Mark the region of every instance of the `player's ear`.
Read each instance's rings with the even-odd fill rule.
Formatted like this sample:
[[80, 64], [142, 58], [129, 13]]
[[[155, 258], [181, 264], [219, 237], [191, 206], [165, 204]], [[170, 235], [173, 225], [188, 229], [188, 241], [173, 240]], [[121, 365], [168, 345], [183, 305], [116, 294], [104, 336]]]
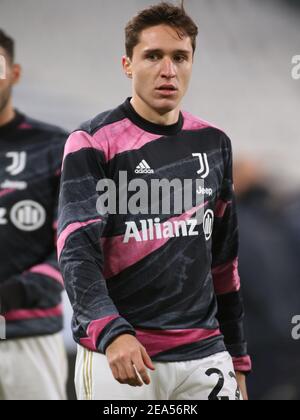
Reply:
[[122, 63], [125, 74], [128, 78], [132, 78], [132, 64], [130, 58], [126, 56], [125, 55], [122, 59]]
[[18, 83], [20, 80], [22, 74], [22, 70], [21, 65], [17, 64], [13, 64], [12, 69], [12, 81], [14, 85]]

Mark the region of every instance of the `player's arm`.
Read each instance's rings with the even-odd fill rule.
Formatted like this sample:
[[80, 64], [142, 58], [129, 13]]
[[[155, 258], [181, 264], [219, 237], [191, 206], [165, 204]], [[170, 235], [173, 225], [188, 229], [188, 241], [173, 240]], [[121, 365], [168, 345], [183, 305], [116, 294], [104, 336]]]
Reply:
[[[57, 200], [54, 199], [55, 207], [51, 215], [53, 220], [52, 225], [53, 230], [52, 235], [53, 244], [51, 253], [46, 258], [35, 265], [29, 268], [22, 273], [11, 277], [1, 284], [0, 289], [0, 310], [1, 314], [6, 314], [12, 311], [36, 309], [43, 310], [51, 310], [58, 313], [62, 309], [58, 308], [61, 301], [61, 294], [64, 289], [62, 277], [58, 266], [56, 246], [57, 230]], [[53, 196], [58, 198], [59, 181], [60, 179], [57, 169], [54, 164], [53, 169]], [[57, 165], [61, 164], [63, 148], [61, 146], [59, 151], [56, 145], [55, 150]]]
[[3, 283], [0, 287], [0, 311], [3, 316], [12, 311], [24, 309], [55, 310], [59, 311], [58, 307], [61, 301], [61, 294], [64, 288], [62, 278], [57, 265], [56, 251], [52, 251], [54, 252], [44, 261], [37, 265], [32, 267], [23, 273], [12, 277]]
[[246, 397], [245, 374], [251, 372], [251, 361], [247, 353], [247, 346], [245, 338], [243, 325], [244, 311], [238, 267], [238, 254], [239, 242], [238, 223], [236, 203], [234, 191], [232, 169], [232, 150], [230, 140], [224, 135], [223, 151], [224, 159], [224, 175], [222, 187], [216, 204], [215, 215], [215, 221], [213, 237], [213, 257], [212, 270], [215, 292], [217, 296], [218, 304], [218, 312], [217, 317], [219, 321], [221, 330], [224, 336], [226, 346], [233, 359], [235, 369], [244, 398]]
[[60, 192], [58, 252], [60, 266], [68, 295], [72, 305], [79, 330], [83, 331], [93, 348], [101, 353], [106, 354], [115, 379], [122, 383], [126, 383], [133, 386], [142, 385], [133, 366], [134, 364], [146, 383], [150, 382], [145, 369], [150, 366], [149, 356], [145, 354], [145, 350], [137, 340], [134, 328], [119, 313], [108, 292], [106, 281], [103, 274], [104, 258], [101, 243], [101, 239], [108, 220], [108, 215], [102, 215], [97, 212], [97, 201], [99, 197], [96, 189], [98, 181], [105, 178], [105, 154], [99, 147], [95, 148], [93, 141], [89, 134], [83, 131], [74, 132], [69, 138], [65, 150]]

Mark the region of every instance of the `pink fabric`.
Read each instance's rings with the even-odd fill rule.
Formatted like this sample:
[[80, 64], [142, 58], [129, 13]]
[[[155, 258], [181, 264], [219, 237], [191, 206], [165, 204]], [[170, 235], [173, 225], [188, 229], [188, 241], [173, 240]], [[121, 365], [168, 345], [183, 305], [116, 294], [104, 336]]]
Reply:
[[[108, 161], [113, 159], [118, 154], [134, 150], [138, 150], [149, 143], [162, 138], [162, 135], [158, 135], [146, 132], [137, 126], [128, 119], [125, 119], [104, 127], [94, 134], [93, 139], [105, 150], [106, 160]], [[184, 122], [183, 130], [198, 130], [213, 126], [209, 123], [193, 116], [187, 112], [183, 112]], [[109, 142], [105, 140], [109, 138]]]
[[[127, 118], [105, 126], [100, 129], [92, 136], [83, 131], [78, 131], [72, 134], [66, 144], [65, 151], [64, 160], [69, 154], [77, 152], [85, 148], [93, 148], [102, 151], [104, 154], [107, 162], [111, 160], [117, 155], [129, 151], [138, 150], [149, 143], [162, 138], [162, 135], [158, 135], [147, 132], [136, 126], [130, 119]], [[211, 124], [196, 117], [186, 112], [183, 112], [184, 120], [183, 130], [197, 130], [209, 127], [213, 127]]]
[[218, 200], [216, 204], [215, 215], [218, 218], [223, 218], [227, 209], [228, 206], [232, 204], [232, 201], [227, 202], [221, 201], [223, 200]]
[[88, 338], [81, 338], [80, 341], [81, 346], [82, 346], [87, 349], [91, 351], [92, 351], [96, 352], [97, 350], [96, 346], [93, 343], [91, 339], [87, 337]]
[[11, 311], [4, 315], [5, 320], [8, 321], [18, 321], [34, 319], [39, 319], [62, 316], [63, 310], [63, 308], [61, 304], [53, 308], [47, 309], [22, 310], [19, 310]]
[[210, 127], [217, 128], [217, 127], [204, 120], [201, 119], [185, 111], [182, 112], [182, 113], [184, 117], [184, 121], [183, 130], [197, 130], [204, 129]]
[[0, 197], [3, 197], [15, 191], [14, 189], [6, 189], [2, 191], [0, 191]]
[[127, 118], [104, 127], [95, 133], [93, 137], [94, 141], [105, 150], [106, 161], [110, 161], [118, 154], [129, 151], [141, 149], [145, 145], [162, 137], [161, 135], [157, 135], [146, 132], [134, 124]]
[[103, 145], [99, 144], [93, 140], [93, 138], [87, 133], [83, 131], [77, 131], [70, 135], [70, 136], [65, 146], [63, 162], [64, 162], [67, 156], [71, 154], [75, 153], [83, 149], [94, 149], [99, 150], [104, 153], [104, 150]]
[[[137, 242], [133, 237], [128, 243], [124, 243], [124, 235], [110, 238], [102, 238], [101, 240], [103, 249], [105, 265], [104, 268], [104, 275], [106, 279], [108, 279], [122, 272], [122, 271], [138, 262], [165, 245], [171, 238], [165, 238], [148, 241]], [[190, 210], [184, 214], [169, 220], [172, 223], [179, 221], [186, 221], [190, 219], [193, 214], [201, 208], [206, 206], [207, 202]]]
[[51, 266], [47, 264], [40, 264], [42, 265], [38, 265], [30, 269], [29, 272], [32, 273], [44, 275], [53, 279], [59, 283], [63, 286], [64, 284], [62, 276], [60, 272]]
[[23, 130], [30, 129], [33, 127], [29, 124], [27, 123], [23, 123], [19, 125], [18, 128]]
[[92, 136], [83, 131], [77, 131], [70, 136], [66, 144], [64, 156], [64, 161], [69, 154], [75, 153], [83, 149], [90, 148], [103, 152], [105, 156], [106, 161], [112, 160], [116, 155], [131, 150], [135, 150], [139, 149], [148, 143], [161, 137], [161, 136], [150, 134], [152, 133], [147, 133], [135, 125], [128, 119], [126, 118], [115, 123], [107, 125], [100, 129]]
[[97, 348], [97, 341], [104, 328], [108, 325], [107, 324], [120, 317], [119, 315], [114, 315], [98, 320], [92, 321], [89, 326], [87, 331], [88, 337], [86, 338], [81, 339], [80, 342], [82, 345], [90, 350], [95, 351]]
[[183, 345], [190, 344], [205, 340], [214, 337], [221, 335], [220, 330], [191, 329], [181, 330], [148, 330], [136, 329], [137, 338], [146, 349], [150, 357], [154, 356], [162, 352], [164, 352]]
[[236, 372], [243, 372], [247, 373], [251, 372], [252, 368], [252, 364], [251, 359], [249, 356], [245, 356], [243, 357], [233, 358], [233, 362], [234, 368]]
[[83, 227], [85, 227], [98, 222], [102, 221], [101, 217], [100, 219], [91, 220], [84, 223], [80, 223], [80, 222], [69, 225], [60, 235], [57, 242], [58, 257], [59, 259], [63, 250], [67, 239], [70, 235]]
[[238, 270], [238, 257], [235, 260], [223, 265], [221, 265], [212, 269], [213, 279], [215, 291], [216, 295], [222, 295], [240, 290], [241, 285], [240, 278]]

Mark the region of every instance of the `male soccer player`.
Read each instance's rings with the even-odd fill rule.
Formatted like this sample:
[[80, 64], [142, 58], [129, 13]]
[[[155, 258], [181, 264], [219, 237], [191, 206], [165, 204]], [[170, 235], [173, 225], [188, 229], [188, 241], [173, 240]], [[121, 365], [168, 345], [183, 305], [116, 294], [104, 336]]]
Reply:
[[14, 41], [1, 30], [0, 35], [0, 55], [2, 59], [2, 76], [0, 82], [0, 239], [1, 246], [0, 259], [0, 312], [2, 323], [2, 339], [7, 338], [0, 342], [0, 400], [60, 400], [66, 398], [65, 385], [67, 369], [65, 353], [61, 335], [62, 321], [61, 293], [63, 289], [63, 280], [58, 268], [56, 253], [56, 228], [58, 191], [63, 150], [67, 137], [63, 130], [28, 118], [13, 108], [12, 91], [14, 85], [20, 80], [21, 68], [14, 60]]
[[[73, 330], [78, 347], [76, 386], [79, 399], [124, 400], [210, 400], [247, 398], [245, 375], [251, 368], [242, 327], [243, 311], [238, 270], [238, 228], [232, 178], [232, 144], [224, 132], [180, 109], [191, 78], [198, 28], [182, 7], [161, 3], [140, 12], [126, 27], [126, 55], [123, 59], [124, 72], [132, 80], [133, 96], [115, 109], [100, 114], [71, 135], [65, 149], [60, 197], [58, 253], [60, 264], [68, 293], [74, 309]], [[136, 191], [134, 182], [143, 188], [164, 180], [169, 182], [191, 180], [192, 189], [198, 195], [195, 203], [178, 214], [173, 204], [168, 212], [156, 204], [166, 204], [166, 198], [174, 198], [175, 193], [154, 196]], [[120, 193], [117, 199], [113, 199], [112, 180]], [[141, 212], [132, 211], [133, 203], [139, 206], [142, 201]], [[100, 185], [104, 179], [110, 192]], [[126, 175], [130, 188], [122, 180]], [[109, 211], [104, 210], [110, 200]]]

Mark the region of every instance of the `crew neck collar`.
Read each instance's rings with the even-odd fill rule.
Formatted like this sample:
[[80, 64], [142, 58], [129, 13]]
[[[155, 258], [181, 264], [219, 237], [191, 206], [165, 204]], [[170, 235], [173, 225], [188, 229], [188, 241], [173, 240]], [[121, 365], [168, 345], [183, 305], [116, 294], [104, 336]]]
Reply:
[[182, 130], [184, 122], [184, 118], [181, 112], [180, 113], [179, 119], [177, 123], [170, 125], [166, 125], [168, 126], [153, 123], [145, 119], [137, 113], [131, 103], [131, 97], [129, 97], [122, 106], [125, 113], [130, 120], [145, 131], [155, 134], [166, 136], [176, 135]]

